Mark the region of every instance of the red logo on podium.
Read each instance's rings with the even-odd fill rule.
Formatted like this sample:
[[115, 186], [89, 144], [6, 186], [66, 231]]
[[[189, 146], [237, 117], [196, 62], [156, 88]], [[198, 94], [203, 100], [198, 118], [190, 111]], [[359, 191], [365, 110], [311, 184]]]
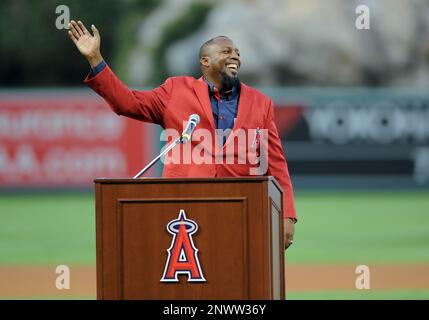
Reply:
[[173, 237], [170, 248], [167, 250], [168, 256], [161, 282], [178, 282], [178, 274], [184, 274], [188, 276], [188, 282], [207, 282], [203, 275], [197, 255], [198, 250], [193, 243], [192, 235], [198, 230], [198, 226], [193, 220], [187, 219], [184, 210], [180, 210], [178, 218], [169, 222], [167, 226], [168, 232], [173, 235]]

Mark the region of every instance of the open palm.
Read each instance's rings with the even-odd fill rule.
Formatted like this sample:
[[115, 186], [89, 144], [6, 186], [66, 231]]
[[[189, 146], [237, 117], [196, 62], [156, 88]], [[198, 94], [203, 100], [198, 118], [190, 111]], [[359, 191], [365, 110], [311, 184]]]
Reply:
[[100, 52], [100, 45], [101, 41], [99, 32], [94, 25], [90, 26], [93, 32], [92, 36], [81, 21], [76, 22], [72, 20], [69, 25], [70, 29], [68, 33], [71, 39], [74, 43], [83, 56], [87, 58], [94, 57]]

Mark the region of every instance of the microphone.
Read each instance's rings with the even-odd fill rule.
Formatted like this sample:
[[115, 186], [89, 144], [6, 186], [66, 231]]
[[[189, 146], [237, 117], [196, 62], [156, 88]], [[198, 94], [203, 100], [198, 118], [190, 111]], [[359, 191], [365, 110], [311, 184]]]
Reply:
[[200, 120], [200, 118], [198, 114], [192, 114], [189, 118], [187, 126], [183, 132], [181, 136], [181, 141], [183, 144], [188, 143], [191, 139], [192, 132], [194, 131], [195, 127], [199, 124]]
[[200, 118], [198, 114], [192, 114], [189, 118], [187, 126], [180, 137], [178, 137], [167, 147], [165, 147], [163, 151], [145, 167], [138, 173], [132, 178], [136, 179], [141, 176], [149, 169], [160, 159], [176, 146], [177, 144], [182, 143], [186, 143], [190, 141], [192, 133], [197, 125], [199, 124], [200, 120]]

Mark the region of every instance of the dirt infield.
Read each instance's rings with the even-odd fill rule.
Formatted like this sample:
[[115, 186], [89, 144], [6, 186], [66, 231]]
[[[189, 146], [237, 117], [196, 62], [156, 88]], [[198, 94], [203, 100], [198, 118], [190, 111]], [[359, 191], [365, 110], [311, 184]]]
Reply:
[[[310, 291], [356, 290], [355, 282], [358, 276], [355, 272], [357, 265], [294, 265], [286, 267], [286, 290], [295, 292]], [[429, 264], [419, 264], [415, 265], [368, 265], [370, 272], [369, 283], [370, 281], [370, 289], [375, 290], [388, 290], [429, 289]]]
[[70, 289], [58, 290], [55, 285], [58, 274], [55, 273], [56, 266], [19, 266], [15, 267], [0, 267], [0, 297], [20, 298], [43, 297], [81, 296], [86, 297], [96, 296], [96, 274], [95, 267], [74, 266], [70, 266]]
[[[79, 297], [96, 298], [96, 280], [95, 266], [70, 266], [70, 290], [58, 290], [55, 285], [57, 275], [55, 271], [56, 266], [44, 266], [38, 267], [19, 266], [15, 267], [0, 267], [0, 298], [37, 298], [50, 297], [54, 298]], [[356, 290], [355, 286], [356, 276], [355, 271], [356, 265], [322, 265], [303, 264], [286, 266], [286, 288], [288, 292], [330, 291], [341, 290]], [[398, 290], [429, 289], [429, 264], [419, 264], [415, 265], [369, 265], [370, 271], [370, 289], [375, 290]]]

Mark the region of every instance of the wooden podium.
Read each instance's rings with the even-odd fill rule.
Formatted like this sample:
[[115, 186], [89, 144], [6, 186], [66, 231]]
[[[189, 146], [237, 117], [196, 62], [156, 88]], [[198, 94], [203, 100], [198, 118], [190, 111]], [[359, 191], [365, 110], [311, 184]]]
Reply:
[[[96, 233], [97, 255], [97, 299], [275, 299], [284, 299], [285, 294], [282, 195], [283, 191], [273, 177], [247, 177], [243, 178], [190, 178], [96, 179]], [[196, 261], [200, 270], [195, 268]]]

